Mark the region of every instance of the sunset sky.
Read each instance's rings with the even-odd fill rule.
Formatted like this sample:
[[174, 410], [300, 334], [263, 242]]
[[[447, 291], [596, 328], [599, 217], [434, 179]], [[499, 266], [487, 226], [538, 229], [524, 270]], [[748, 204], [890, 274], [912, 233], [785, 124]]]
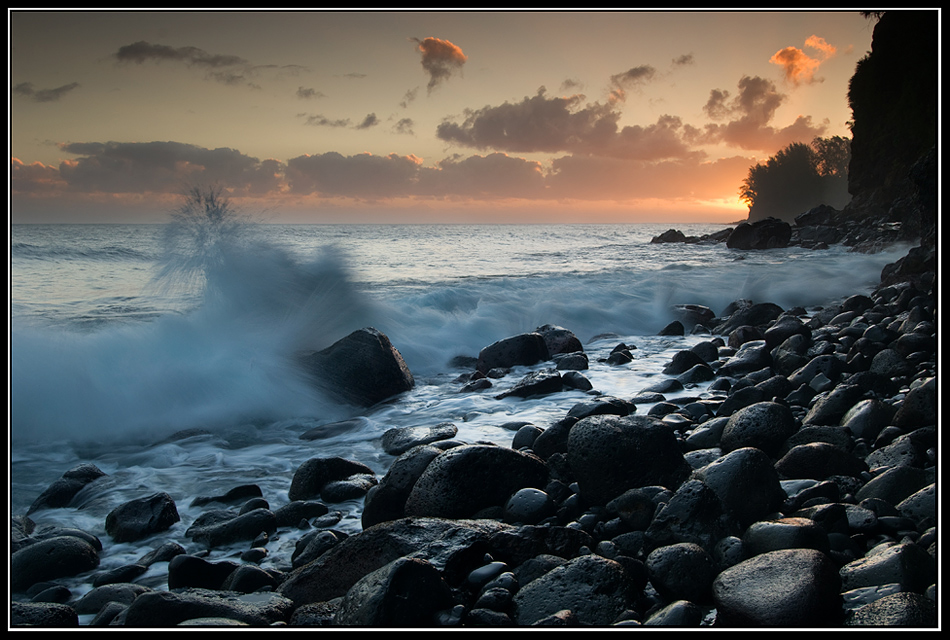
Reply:
[[13, 222], [163, 222], [188, 186], [218, 184], [241, 210], [277, 222], [730, 222], [747, 217], [737, 191], [750, 166], [790, 144], [835, 135], [850, 137], [847, 86], [858, 60], [869, 51], [874, 23], [855, 10], [819, 12], [533, 12], [40, 12], [11, 10], [10, 23], [11, 210]]

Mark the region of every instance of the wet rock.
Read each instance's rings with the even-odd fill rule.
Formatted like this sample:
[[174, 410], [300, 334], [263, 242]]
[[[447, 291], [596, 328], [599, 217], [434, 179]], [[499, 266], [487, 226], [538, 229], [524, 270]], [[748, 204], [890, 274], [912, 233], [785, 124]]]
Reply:
[[130, 604], [135, 598], [142, 594], [152, 590], [146, 586], [129, 583], [115, 583], [97, 587], [88, 592], [71, 605], [79, 615], [98, 614], [108, 602], [116, 602], [126, 605]]
[[203, 506], [215, 502], [219, 502], [225, 504], [231, 504], [240, 503], [252, 498], [261, 498], [263, 494], [259, 486], [254, 484], [248, 484], [235, 487], [221, 495], [211, 496], [199, 496], [193, 499], [190, 506]]
[[670, 600], [686, 600], [696, 603], [710, 602], [711, 598], [711, 585], [718, 572], [717, 568], [710, 554], [702, 547], [694, 543], [678, 543], [657, 548], [650, 553], [645, 560], [650, 582], [661, 596]]
[[717, 624], [740, 627], [816, 627], [839, 626], [841, 614], [840, 580], [836, 566], [824, 553], [810, 549], [786, 549], [757, 555], [725, 570], [716, 577], [712, 587], [714, 599], [718, 611]]
[[899, 503], [896, 506], [901, 515], [910, 519], [919, 524], [926, 522], [937, 522], [936, 491], [935, 484], [931, 484], [916, 492]]
[[692, 473], [692, 478], [701, 481], [716, 494], [726, 512], [733, 515], [743, 528], [776, 512], [782, 505], [786, 496], [781, 487], [778, 475], [767, 455], [760, 449], [745, 447], [731, 452], [712, 463]]
[[106, 474], [92, 464], [83, 463], [65, 472], [60, 478], [55, 481], [35, 500], [27, 511], [27, 516], [41, 509], [59, 508], [68, 506], [77, 493], [87, 485]]
[[168, 529], [180, 519], [174, 500], [167, 493], [159, 492], [147, 497], [127, 502], [111, 511], [107, 516], [105, 522], [105, 529], [115, 542], [133, 542], [148, 536]]
[[278, 580], [270, 573], [253, 564], [242, 564], [231, 572], [221, 585], [222, 590], [247, 594], [266, 589], [272, 589], [277, 586]]
[[728, 248], [742, 250], [761, 250], [786, 247], [791, 239], [792, 229], [790, 224], [776, 218], [769, 217], [752, 222], [741, 222], [734, 229], [726, 242]]
[[567, 354], [583, 352], [583, 348], [582, 344], [575, 334], [567, 329], [556, 325], [546, 324], [535, 329], [534, 333], [541, 334], [548, 352], [551, 357], [561, 354]]
[[496, 396], [497, 399], [512, 397], [527, 398], [535, 396], [541, 396], [559, 392], [562, 390], [564, 385], [562, 381], [561, 376], [557, 371], [537, 371], [529, 374], [523, 378], [510, 389]]
[[10, 626], [15, 627], [35, 627], [70, 628], [79, 626], [79, 621], [77, 613], [69, 605], [56, 603], [32, 603], [12, 602], [10, 610]]
[[798, 424], [788, 407], [774, 402], [759, 402], [740, 409], [731, 415], [724, 428], [720, 445], [727, 452], [747, 447], [754, 447], [771, 456], [777, 454], [783, 444], [798, 428]]
[[338, 480], [344, 480], [355, 474], [374, 474], [373, 470], [364, 464], [338, 457], [319, 457], [306, 460], [295, 472], [288, 493], [288, 497], [291, 501], [300, 500], [305, 500], [320, 496], [323, 487], [330, 482]]
[[789, 517], [772, 520], [766, 520], [753, 523], [744, 533], [742, 537], [743, 548], [749, 557], [776, 550], [801, 548], [814, 549], [827, 554], [831, 550], [827, 532], [810, 519]]
[[443, 452], [429, 463], [413, 487], [405, 503], [406, 515], [453, 518], [473, 517], [481, 510], [491, 507], [501, 508], [512, 494], [523, 487], [544, 488], [549, 477], [546, 465], [536, 456], [504, 447], [488, 445], [463, 445]]
[[814, 442], [795, 446], [775, 463], [775, 469], [781, 477], [786, 479], [797, 478], [808, 478], [821, 480], [838, 475], [858, 477], [869, 468], [864, 461], [852, 454], [826, 442]]
[[905, 543], [892, 546], [880, 552], [853, 561], [841, 568], [840, 573], [843, 590], [849, 590], [864, 587], [896, 583], [906, 590], [920, 593], [936, 581], [937, 569], [935, 559], [914, 543]]
[[934, 601], [923, 595], [911, 592], [900, 592], [884, 596], [869, 604], [849, 612], [844, 622], [845, 626], [854, 627], [938, 627], [937, 605]]
[[160, 628], [176, 626], [186, 621], [201, 618], [221, 618], [244, 623], [251, 626], [266, 627], [278, 622], [286, 622], [292, 613], [293, 602], [276, 594], [238, 594], [233, 592], [213, 591], [202, 589], [185, 589], [174, 592], [168, 591], [153, 591], [142, 594], [131, 603], [125, 613], [124, 627]]
[[169, 563], [167, 581], [169, 589], [177, 589], [191, 587], [218, 590], [230, 574], [239, 566], [236, 562], [230, 561], [212, 562], [207, 559], [187, 554], [182, 554], [174, 557]]
[[453, 602], [449, 587], [442, 578], [440, 572], [424, 559], [404, 557], [398, 559], [363, 577], [348, 590], [334, 616], [334, 624], [344, 626], [396, 627], [427, 627], [433, 624], [437, 611], [451, 606]]
[[911, 390], [903, 400], [893, 419], [893, 424], [901, 428], [913, 428], [936, 424], [937, 412], [936, 378], [929, 378], [925, 383]]
[[314, 385], [331, 395], [353, 405], [368, 407], [412, 389], [415, 383], [412, 375], [401, 355], [386, 335], [370, 327], [355, 331], [324, 350], [301, 353], [298, 358], [302, 366], [314, 379]]
[[322, 516], [328, 513], [329, 509], [324, 503], [314, 500], [294, 500], [289, 503], [275, 510], [274, 512], [277, 528], [294, 527], [303, 520], [308, 520]]
[[513, 601], [513, 618], [518, 625], [531, 625], [568, 608], [573, 612], [580, 626], [601, 626], [610, 624], [626, 609], [630, 597], [627, 574], [620, 563], [594, 555], [585, 555], [571, 560], [523, 586], [515, 595]]
[[682, 374], [696, 366], [709, 367], [703, 358], [691, 350], [681, 350], [674, 354], [670, 362], [664, 368], [662, 372], [665, 374], [674, 376]]
[[708, 550], [713, 549], [717, 541], [725, 537], [740, 534], [739, 525], [735, 517], [726, 512], [722, 502], [716, 492], [700, 480], [692, 479], [681, 484], [668, 501], [660, 506], [645, 532], [646, 539], [652, 546], [659, 546], [685, 542], [695, 543]]
[[129, 583], [146, 572], [149, 567], [139, 564], [123, 565], [114, 569], [96, 574], [92, 582], [94, 587], [116, 583]]
[[529, 366], [551, 358], [544, 337], [539, 333], [533, 332], [509, 337], [498, 341], [483, 348], [479, 354], [476, 369], [484, 374], [494, 368], [509, 368], [515, 366]]
[[819, 397], [801, 422], [806, 425], [838, 425], [844, 416], [861, 398], [863, 394], [862, 390], [857, 386], [845, 384], [840, 384], [826, 394]]
[[276, 516], [269, 509], [257, 509], [240, 515], [226, 521], [204, 526], [192, 527], [186, 533], [190, 538], [211, 548], [231, 544], [235, 542], [254, 540], [262, 531], [270, 535], [276, 532], [277, 528]]
[[582, 352], [573, 352], [575, 353], [561, 354], [553, 357], [557, 371], [576, 371], [587, 370], [589, 367], [589, 359], [587, 355]]
[[397, 559], [407, 555], [427, 560], [437, 566], [446, 566], [456, 557], [469, 553], [469, 549], [486, 546], [492, 534], [509, 529], [510, 525], [491, 520], [450, 520], [438, 518], [404, 518], [394, 521], [380, 523], [342, 540], [313, 561], [290, 572], [278, 588], [277, 593], [289, 598], [298, 606], [310, 603], [327, 601], [343, 596], [362, 577]]
[[378, 484], [378, 480], [374, 474], [355, 474], [345, 479], [341, 480], [332, 481], [324, 485], [321, 491], [321, 497], [323, 501], [330, 503], [337, 503], [349, 500], [361, 499], [367, 494], [370, 489]]
[[[548, 555], [569, 558], [577, 556], [584, 547], [590, 548], [595, 542], [587, 532], [577, 528], [563, 526], [535, 525], [523, 525], [499, 531], [491, 536], [490, 545], [495, 557], [513, 566], [519, 566], [533, 558]], [[516, 574], [520, 584], [525, 585], [533, 577], [527, 577], [519, 571]]]
[[507, 502], [504, 509], [504, 521], [513, 524], [537, 524], [554, 513], [556, 506], [550, 496], [544, 490], [533, 488], [524, 488], [515, 492]]
[[772, 363], [771, 350], [763, 339], [755, 339], [744, 342], [733, 356], [729, 357], [717, 371], [718, 375], [737, 377], [769, 367]]
[[658, 626], [685, 627], [700, 627], [704, 617], [704, 612], [699, 606], [687, 600], [677, 600], [648, 615], [647, 619], [643, 622], [643, 626], [653, 627]]
[[[677, 487], [688, 476], [690, 469], [683, 456], [672, 430], [654, 418], [631, 415], [627, 416], [595, 415], [579, 421], [569, 430], [567, 451], [568, 463], [579, 485], [581, 497], [590, 504], [603, 505], [630, 488], [655, 485]], [[630, 464], [631, 460], [642, 461], [635, 465]]]
[[12, 592], [21, 592], [38, 583], [76, 575], [95, 569], [99, 564], [99, 553], [95, 546], [85, 539], [69, 535], [61, 535], [37, 541], [14, 552], [10, 559], [10, 588]]
[[382, 448], [391, 455], [400, 455], [413, 447], [453, 438], [458, 434], [458, 428], [451, 422], [444, 422], [433, 426], [406, 427], [387, 429], [382, 436]]

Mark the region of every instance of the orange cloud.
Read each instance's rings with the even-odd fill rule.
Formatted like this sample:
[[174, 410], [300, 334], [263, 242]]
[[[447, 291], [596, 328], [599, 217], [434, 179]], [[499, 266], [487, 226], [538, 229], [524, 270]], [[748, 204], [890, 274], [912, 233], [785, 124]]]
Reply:
[[421, 64], [430, 77], [427, 90], [431, 92], [437, 85], [450, 77], [454, 71], [460, 70], [467, 60], [467, 56], [463, 53], [461, 48], [447, 40], [431, 37], [420, 40], [415, 38], [411, 39], [417, 43], [417, 49], [422, 55]]
[[805, 42], [805, 47], [817, 51], [817, 57], [811, 57], [801, 49], [791, 46], [784, 48], [777, 52], [770, 58], [770, 62], [783, 68], [786, 80], [794, 85], [807, 84], [823, 81], [815, 75], [823, 62], [837, 54], [837, 49], [818, 36], [812, 35]]

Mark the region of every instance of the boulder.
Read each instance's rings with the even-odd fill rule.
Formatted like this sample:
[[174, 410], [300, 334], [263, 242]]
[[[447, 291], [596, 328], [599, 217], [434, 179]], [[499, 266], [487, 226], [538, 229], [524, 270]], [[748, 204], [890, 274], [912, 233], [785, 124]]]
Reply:
[[343, 480], [357, 474], [373, 474], [372, 469], [362, 463], [338, 457], [316, 457], [305, 461], [295, 472], [288, 493], [288, 497], [291, 501], [300, 500], [305, 500], [319, 496], [324, 487], [332, 481]]
[[791, 224], [775, 218], [766, 218], [752, 223], [744, 222], [738, 224], [729, 236], [726, 242], [728, 248], [743, 250], [759, 250], [788, 247], [792, 232]]
[[298, 353], [298, 360], [306, 372], [311, 375], [316, 385], [327, 394], [344, 402], [363, 407], [371, 406], [401, 393], [411, 390], [414, 386], [414, 378], [398, 350], [392, 344], [385, 334], [371, 327], [358, 330], [323, 350]]
[[712, 591], [717, 610], [717, 623], [727, 627], [818, 627], [839, 626], [841, 622], [840, 580], [836, 566], [830, 558], [819, 551], [811, 549], [788, 549], [768, 552], [745, 560], [721, 572], [713, 582]]
[[442, 609], [449, 608], [454, 604], [449, 586], [445, 583], [438, 569], [424, 559], [407, 557], [402, 557], [364, 576], [348, 590], [334, 616], [334, 624], [342, 626], [383, 627], [426, 627], [434, 625], [436, 613]]
[[107, 516], [105, 522], [105, 529], [115, 542], [133, 542], [158, 532], [165, 531], [180, 520], [174, 500], [167, 493], [159, 492], [146, 497], [127, 502], [112, 510]]
[[59, 508], [68, 506], [75, 495], [88, 484], [101, 477], [107, 475], [91, 463], [83, 463], [65, 472], [60, 478], [55, 481], [35, 500], [27, 511], [27, 516], [38, 510], [46, 508]]
[[275, 623], [285, 623], [290, 617], [293, 607], [292, 602], [288, 599], [272, 593], [246, 594], [193, 588], [174, 591], [153, 591], [141, 594], [130, 604], [125, 614], [124, 626], [130, 627], [153, 628], [172, 627], [193, 619], [206, 618], [222, 618], [258, 627], [268, 627]]
[[672, 429], [653, 417], [632, 415], [623, 416], [605, 415], [593, 415], [577, 422], [570, 430], [568, 436], [567, 455], [568, 463], [578, 483], [582, 499], [591, 505], [604, 505], [631, 488], [655, 485], [675, 488], [689, 476], [690, 468], [684, 458]]
[[458, 446], [443, 452], [429, 463], [413, 487], [405, 502], [405, 513], [410, 516], [421, 516], [451, 518], [469, 518], [488, 508], [503, 508], [510, 495], [523, 488], [544, 488], [549, 480], [548, 468], [543, 461], [534, 455], [499, 446], [478, 444]]
[[629, 588], [630, 580], [622, 565], [615, 561], [595, 555], [583, 555], [566, 562], [520, 588], [513, 598], [514, 621], [519, 625], [531, 625], [564, 610], [572, 610], [580, 626], [602, 626], [611, 624], [627, 608], [632, 595]]
[[755, 447], [770, 456], [776, 456], [782, 445], [798, 428], [795, 418], [788, 407], [774, 402], [757, 402], [738, 410], [730, 416], [723, 430], [720, 444], [723, 450], [728, 452], [747, 447]]
[[480, 351], [476, 366], [477, 371], [487, 374], [492, 368], [509, 368], [515, 366], [529, 366], [549, 359], [550, 355], [544, 338], [540, 333], [532, 332], [509, 337], [498, 341], [485, 347]]
[[70, 535], [60, 535], [35, 542], [18, 550], [11, 555], [10, 564], [10, 588], [12, 592], [22, 592], [37, 583], [73, 576], [95, 569], [99, 564], [99, 552], [88, 540]]
[[386, 430], [382, 437], [382, 445], [386, 453], [398, 456], [416, 446], [429, 444], [442, 440], [447, 440], [455, 437], [458, 432], [457, 426], [449, 422], [444, 422], [433, 426], [399, 427]]
[[455, 559], [470, 555], [473, 548], [485, 548], [492, 534], [512, 527], [494, 520], [450, 520], [439, 518], [404, 518], [380, 523], [340, 541], [311, 562], [291, 571], [277, 589], [277, 593], [291, 599], [297, 607], [305, 604], [328, 601], [346, 595], [350, 588], [366, 575], [404, 556], [425, 559], [437, 567], [444, 567]]

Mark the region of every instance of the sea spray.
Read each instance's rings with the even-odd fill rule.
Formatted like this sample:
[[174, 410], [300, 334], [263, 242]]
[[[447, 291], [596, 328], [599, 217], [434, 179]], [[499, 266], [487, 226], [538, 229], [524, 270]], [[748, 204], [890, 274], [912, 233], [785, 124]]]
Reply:
[[11, 416], [12, 436], [18, 441], [54, 438], [87, 439], [155, 438], [179, 430], [198, 427], [210, 429], [253, 421], [271, 421], [301, 416], [346, 414], [346, 409], [326, 402], [293, 362], [296, 350], [324, 348], [356, 327], [372, 322], [372, 305], [354, 289], [340, 257], [328, 248], [306, 262], [259, 238], [254, 225], [233, 214], [225, 201], [196, 192], [164, 231], [164, 250], [148, 294], [195, 299], [194, 307], [179, 314], [165, 314], [148, 323], [108, 325], [90, 333], [35, 327], [14, 327], [11, 337]]

